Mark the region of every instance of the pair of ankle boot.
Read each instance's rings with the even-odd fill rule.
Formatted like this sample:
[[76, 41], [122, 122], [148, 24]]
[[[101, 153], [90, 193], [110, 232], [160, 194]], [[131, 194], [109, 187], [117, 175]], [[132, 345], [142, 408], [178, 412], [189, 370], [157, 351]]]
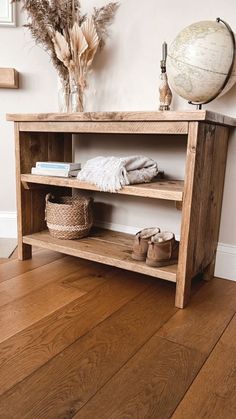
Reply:
[[159, 228], [146, 228], [137, 233], [135, 237], [133, 247], [132, 258], [139, 261], [146, 261], [146, 264], [150, 266], [157, 267], [166, 266], [178, 263], [179, 242], [175, 240], [174, 234], [170, 232], [161, 232]]

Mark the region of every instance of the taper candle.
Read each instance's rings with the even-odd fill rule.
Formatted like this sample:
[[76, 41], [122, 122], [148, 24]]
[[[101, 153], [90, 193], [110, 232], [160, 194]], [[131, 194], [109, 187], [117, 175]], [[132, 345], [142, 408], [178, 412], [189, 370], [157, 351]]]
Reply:
[[162, 45], [162, 60], [165, 61], [166, 61], [167, 57], [167, 44], [165, 41]]

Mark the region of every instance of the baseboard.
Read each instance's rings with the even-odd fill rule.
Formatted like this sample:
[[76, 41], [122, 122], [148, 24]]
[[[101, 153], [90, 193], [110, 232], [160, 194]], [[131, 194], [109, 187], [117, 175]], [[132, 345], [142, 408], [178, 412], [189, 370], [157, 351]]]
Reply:
[[0, 238], [16, 238], [17, 236], [17, 219], [16, 212], [4, 212], [0, 211]]
[[98, 227], [106, 229], [129, 234], [135, 234], [141, 229], [138, 227], [134, 227], [113, 223], [101, 221], [96, 220], [95, 225]]
[[220, 278], [223, 278], [231, 280], [236, 281], [236, 246], [234, 245], [230, 245], [222, 243], [218, 243], [216, 262], [215, 275], [216, 276]]
[[[216, 263], [215, 274], [217, 277], [231, 280], [236, 281], [236, 245], [230, 245], [222, 243], [218, 243]], [[120, 232], [123, 232], [129, 234], [136, 234], [140, 229], [140, 227], [132, 227], [118, 224], [114, 223], [103, 222], [97, 221], [96, 224], [99, 227], [109, 229]], [[176, 238], [179, 239], [179, 237]]]

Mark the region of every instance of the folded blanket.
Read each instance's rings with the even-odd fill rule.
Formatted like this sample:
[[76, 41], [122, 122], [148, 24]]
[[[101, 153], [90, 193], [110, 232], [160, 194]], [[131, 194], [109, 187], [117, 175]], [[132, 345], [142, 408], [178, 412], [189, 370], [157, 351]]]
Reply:
[[157, 163], [153, 160], [144, 156], [133, 156], [121, 158], [113, 157], [104, 157], [100, 156], [95, 158], [88, 160], [78, 175], [78, 179], [96, 185], [101, 191], [116, 192], [126, 185], [138, 183], [146, 183], [151, 181], [158, 173]]

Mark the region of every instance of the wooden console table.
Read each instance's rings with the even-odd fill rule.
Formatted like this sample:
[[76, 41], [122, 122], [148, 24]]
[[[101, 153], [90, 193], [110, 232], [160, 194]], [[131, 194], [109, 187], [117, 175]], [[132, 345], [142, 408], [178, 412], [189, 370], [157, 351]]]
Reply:
[[[192, 278], [201, 272], [206, 279], [213, 277], [220, 222], [228, 139], [230, 128], [236, 125], [236, 119], [205, 111], [191, 111], [189, 112], [136, 112], [64, 114], [26, 114], [8, 115], [7, 120], [15, 122], [17, 194], [18, 224], [18, 248], [20, 260], [31, 258], [31, 249], [32, 245], [50, 249], [117, 267], [176, 282], [176, 306], [182, 308], [187, 304], [189, 298]], [[46, 229], [44, 218], [45, 204], [45, 194], [56, 189], [64, 192], [72, 188], [87, 190], [97, 190], [95, 186], [73, 179], [37, 176], [29, 173], [37, 161], [72, 161], [72, 133], [137, 134], [175, 134], [177, 142], [180, 134], [188, 136], [185, 181], [167, 181], [161, 180], [148, 184], [127, 186], [118, 193], [122, 194], [157, 199], [162, 199], [176, 201], [182, 210], [182, 221], [179, 258], [178, 265], [160, 268], [149, 267], [143, 262], [138, 262], [131, 259], [132, 235], [97, 229], [90, 237], [75, 241], [58, 240], [51, 237]], [[156, 137], [157, 145], [161, 138]]]

